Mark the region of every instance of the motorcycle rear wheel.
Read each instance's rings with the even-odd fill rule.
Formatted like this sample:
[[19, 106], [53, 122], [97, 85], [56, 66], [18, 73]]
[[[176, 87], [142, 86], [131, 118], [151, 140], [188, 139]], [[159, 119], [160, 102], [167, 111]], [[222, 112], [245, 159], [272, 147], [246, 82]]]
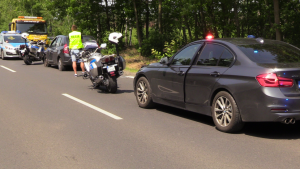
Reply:
[[117, 89], [117, 82], [116, 77], [112, 77], [108, 76], [109, 83], [107, 87], [107, 91], [110, 93], [116, 93]]
[[32, 59], [31, 61], [28, 55], [25, 55], [24, 58], [24, 63], [27, 65], [31, 65], [32, 63]]

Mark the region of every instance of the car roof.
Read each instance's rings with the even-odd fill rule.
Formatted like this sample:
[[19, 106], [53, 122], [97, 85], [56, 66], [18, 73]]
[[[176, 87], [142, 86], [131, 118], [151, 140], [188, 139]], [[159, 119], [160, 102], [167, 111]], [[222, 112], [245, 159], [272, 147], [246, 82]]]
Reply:
[[[232, 44], [237, 46], [244, 45], [248, 45], [271, 44], [288, 44], [286, 43], [281, 41], [268, 39], [258, 38], [219, 38], [215, 39], [209, 39], [211, 40], [205, 39], [199, 41], [202, 42], [216, 42], [228, 44]], [[263, 40], [263, 43], [260, 42], [260, 40]]]

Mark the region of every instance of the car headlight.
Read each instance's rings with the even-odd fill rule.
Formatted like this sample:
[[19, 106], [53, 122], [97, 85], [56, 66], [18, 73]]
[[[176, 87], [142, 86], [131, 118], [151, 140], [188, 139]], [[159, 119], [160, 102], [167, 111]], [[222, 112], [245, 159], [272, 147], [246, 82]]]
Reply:
[[6, 46], [4, 47], [8, 50], [14, 50], [15, 48], [14, 47]]

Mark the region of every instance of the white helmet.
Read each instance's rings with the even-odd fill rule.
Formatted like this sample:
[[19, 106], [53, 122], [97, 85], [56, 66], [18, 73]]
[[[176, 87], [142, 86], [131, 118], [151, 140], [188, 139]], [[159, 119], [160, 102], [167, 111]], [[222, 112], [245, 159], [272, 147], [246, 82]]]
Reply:
[[30, 35], [27, 33], [22, 33], [21, 36], [22, 38], [27, 39], [27, 37]]
[[117, 40], [120, 39], [122, 36], [122, 34], [117, 32], [114, 32], [109, 35], [109, 40], [111, 43], [118, 44], [119, 41]]

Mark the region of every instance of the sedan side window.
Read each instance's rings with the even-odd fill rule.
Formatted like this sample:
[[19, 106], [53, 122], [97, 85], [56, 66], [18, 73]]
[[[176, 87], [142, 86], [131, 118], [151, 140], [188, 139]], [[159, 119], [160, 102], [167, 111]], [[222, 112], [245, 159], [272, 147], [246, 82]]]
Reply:
[[184, 49], [177, 54], [173, 59], [171, 63], [171, 65], [190, 65], [190, 64], [192, 61], [193, 57], [198, 50], [201, 45], [202, 44], [196, 44], [189, 46]]
[[231, 64], [234, 58], [234, 57], [230, 51], [226, 49], [225, 49], [221, 56], [219, 61], [218, 66], [222, 66], [229, 67]]
[[206, 45], [202, 51], [200, 56], [197, 62], [197, 65], [212, 66], [216, 66], [221, 55], [225, 49], [225, 48], [219, 45], [215, 44], [206, 44]]

